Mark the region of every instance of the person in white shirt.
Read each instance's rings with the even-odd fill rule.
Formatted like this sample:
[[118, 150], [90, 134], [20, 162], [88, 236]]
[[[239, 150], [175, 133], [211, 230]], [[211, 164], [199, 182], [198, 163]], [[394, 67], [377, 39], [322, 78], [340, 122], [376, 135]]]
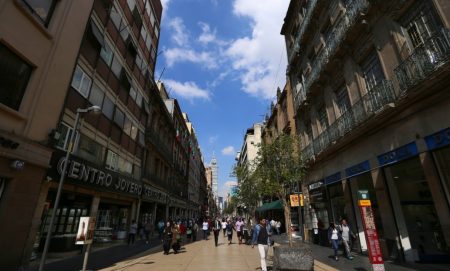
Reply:
[[328, 230], [328, 238], [331, 244], [334, 251], [334, 257], [337, 262], [339, 260], [338, 256], [339, 240], [343, 239], [342, 238], [340, 231], [336, 228], [334, 223], [332, 221]]
[[278, 235], [280, 235], [281, 227], [281, 221], [280, 220], [276, 222], [276, 230]]
[[209, 227], [209, 224], [206, 219], [203, 222], [202, 226], [203, 234], [203, 239], [206, 240], [207, 240], [208, 231]]
[[342, 240], [344, 245], [344, 252], [347, 258], [351, 260], [354, 258], [351, 254], [351, 243], [352, 239], [350, 237], [354, 238], [356, 237], [354, 233], [351, 231], [350, 227], [347, 223], [346, 219], [342, 219], [341, 224], [339, 228], [340, 231], [342, 236]]
[[221, 224], [221, 225], [223, 232], [223, 237], [227, 236], [226, 235], [226, 229], [227, 223], [225, 219], [223, 217]]

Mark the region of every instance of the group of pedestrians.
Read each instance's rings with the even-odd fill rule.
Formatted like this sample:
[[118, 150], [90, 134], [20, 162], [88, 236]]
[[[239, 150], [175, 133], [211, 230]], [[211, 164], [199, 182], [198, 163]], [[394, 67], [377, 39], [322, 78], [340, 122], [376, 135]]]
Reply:
[[339, 260], [338, 253], [340, 243], [342, 243], [344, 250], [344, 254], [346, 258], [351, 260], [354, 258], [351, 254], [352, 240], [356, 238], [355, 234], [353, 232], [345, 219], [341, 219], [341, 224], [330, 223], [330, 226], [328, 230], [328, 238], [334, 251], [334, 258], [337, 262]]

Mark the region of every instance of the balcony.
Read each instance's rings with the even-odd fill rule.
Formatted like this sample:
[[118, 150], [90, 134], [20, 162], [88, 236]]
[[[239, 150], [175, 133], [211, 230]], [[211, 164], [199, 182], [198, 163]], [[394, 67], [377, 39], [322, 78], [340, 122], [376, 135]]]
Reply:
[[159, 152], [165, 157], [168, 163], [172, 164], [173, 159], [172, 152], [166, 146], [165, 142], [162, 141], [158, 133], [153, 130], [147, 128], [146, 133], [146, 138], [155, 148]]
[[[314, 83], [320, 76], [323, 70], [330, 60], [334, 55], [341, 44], [345, 39], [348, 32], [351, 28], [357, 21], [361, 13], [365, 12], [369, 7], [370, 3], [366, 0], [349, 0], [346, 12], [343, 17], [340, 21], [339, 24], [334, 27], [333, 28], [326, 41], [325, 46], [313, 62], [311, 71], [303, 87], [304, 91], [304, 95], [298, 98], [306, 99], [309, 94], [311, 87]], [[298, 100], [295, 104], [299, 105], [305, 100]]]
[[293, 49], [292, 49], [288, 59], [288, 63], [292, 63], [293, 59], [294, 61], [294, 56], [299, 52], [300, 46], [300, 42], [311, 20], [312, 16], [314, 10], [318, 0], [309, 0], [306, 9], [306, 13], [304, 18], [296, 34]]
[[301, 150], [305, 160], [307, 160], [320, 153], [360, 125], [365, 122], [371, 117], [379, 113], [387, 105], [394, 102], [396, 98], [392, 82], [388, 80], [383, 80], [366, 94], [359, 99], [350, 109], [346, 111], [332, 123], [329, 127], [313, 140], [313, 143], [306, 146]]
[[450, 59], [450, 29], [442, 29], [441, 32], [431, 37], [415, 49], [408, 58], [403, 61], [394, 71], [398, 81], [401, 92], [401, 94], [405, 94], [407, 90], [413, 87], [428, 77], [438, 69]]

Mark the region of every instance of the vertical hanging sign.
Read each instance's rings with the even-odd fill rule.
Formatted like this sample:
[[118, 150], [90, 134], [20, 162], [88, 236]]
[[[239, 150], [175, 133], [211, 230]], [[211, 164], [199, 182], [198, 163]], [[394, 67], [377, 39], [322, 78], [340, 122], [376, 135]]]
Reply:
[[369, 259], [372, 265], [373, 271], [385, 271], [384, 262], [382, 256], [381, 250], [376, 227], [372, 208], [371, 207], [371, 202], [369, 196], [368, 190], [358, 190], [358, 204], [360, 208], [364, 229], [365, 234], [368, 244], [367, 244], [369, 252]]

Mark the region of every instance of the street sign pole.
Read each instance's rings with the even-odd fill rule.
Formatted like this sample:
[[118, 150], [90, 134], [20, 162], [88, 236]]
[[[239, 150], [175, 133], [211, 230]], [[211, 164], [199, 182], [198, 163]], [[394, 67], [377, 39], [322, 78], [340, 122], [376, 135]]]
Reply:
[[372, 208], [371, 207], [371, 202], [369, 196], [368, 190], [358, 190], [358, 203], [361, 213], [364, 228], [364, 232], [368, 243], [369, 259], [372, 266], [372, 271], [385, 271], [384, 262], [382, 256], [381, 250], [376, 227]]

